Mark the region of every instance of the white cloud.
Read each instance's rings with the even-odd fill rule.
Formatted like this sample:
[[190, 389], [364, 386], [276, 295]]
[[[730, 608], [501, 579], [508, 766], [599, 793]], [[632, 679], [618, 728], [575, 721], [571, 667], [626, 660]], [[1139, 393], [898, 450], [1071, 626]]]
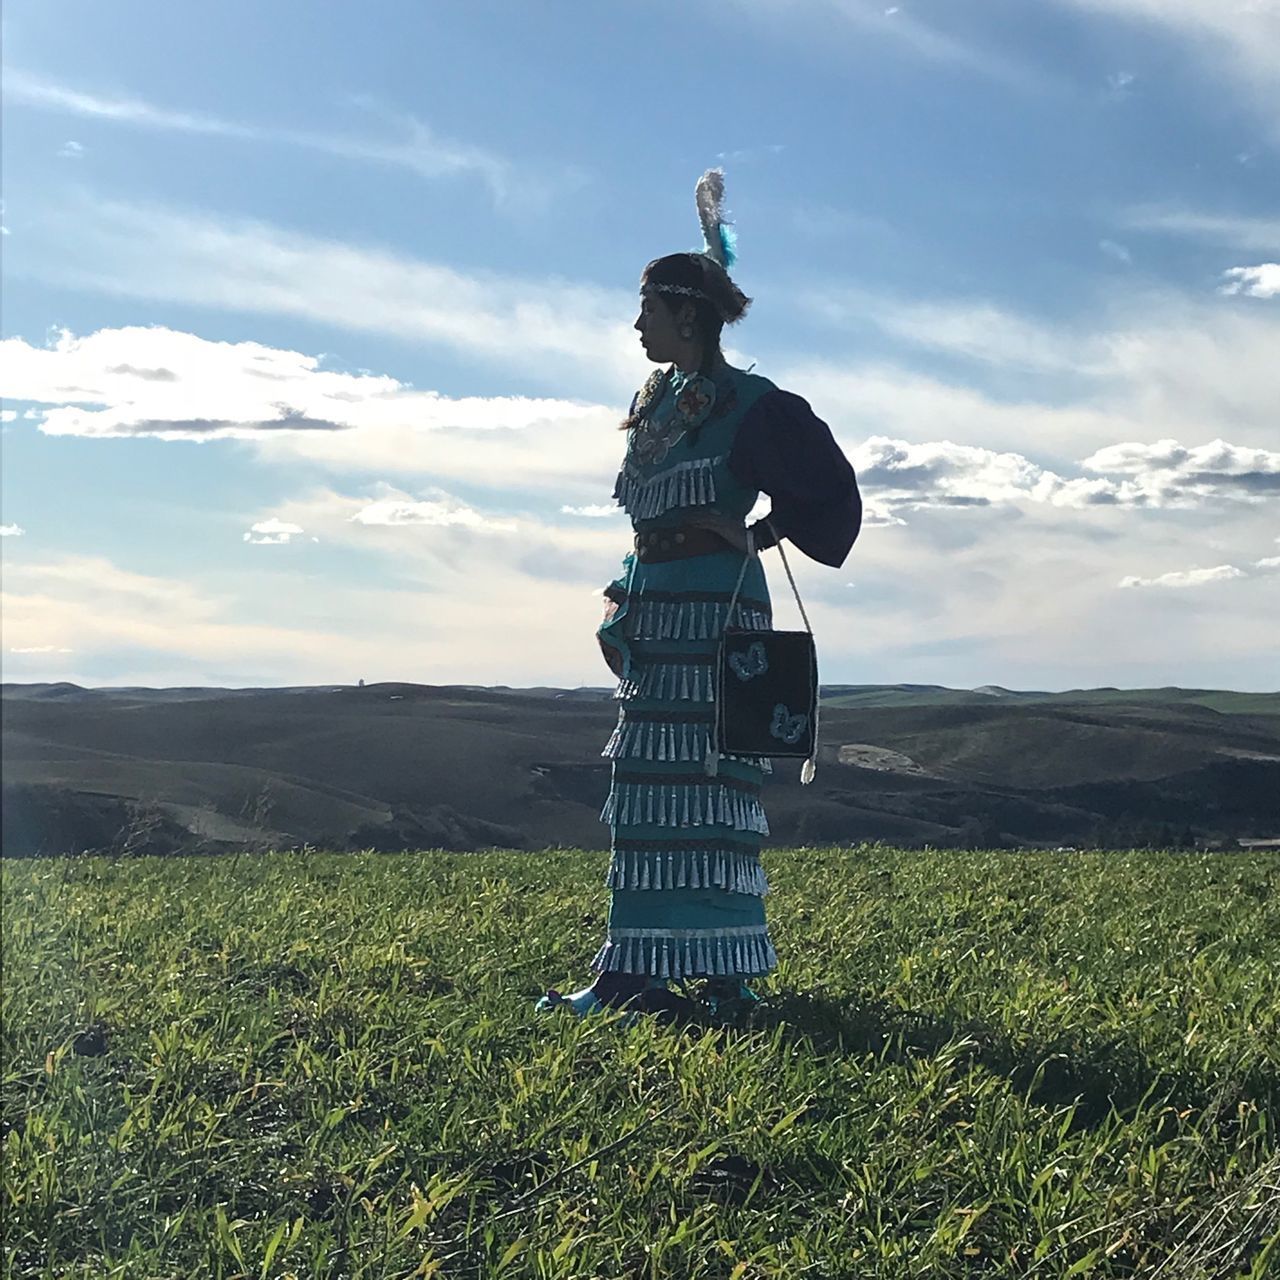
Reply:
[[31, 646], [12, 647], [8, 650], [11, 654], [24, 655], [68, 654], [75, 652], [71, 648], [48, 645], [33, 645]]
[[28, 238], [29, 272], [48, 283], [139, 299], [297, 318], [356, 332], [374, 332], [405, 342], [443, 348], [523, 374], [547, 385], [574, 387], [578, 394], [629, 397], [648, 369], [632, 327], [635, 293], [552, 279], [520, 278], [479, 271], [469, 273], [379, 249], [354, 246], [252, 221], [224, 221], [206, 216], [119, 203], [85, 200], [48, 214]]
[[1149, 444], [1128, 442], [1105, 447], [1084, 460], [1081, 465], [1091, 472], [1127, 476], [1150, 504], [1160, 506], [1190, 505], [1204, 500], [1220, 498], [1259, 502], [1280, 496], [1280, 452], [1238, 446], [1219, 439], [1198, 447], [1185, 447], [1175, 440], [1168, 439]]
[[1122, 588], [1186, 588], [1205, 585], [1210, 583], [1233, 580], [1246, 576], [1244, 571], [1232, 565], [1225, 564], [1210, 568], [1168, 572], [1153, 578], [1126, 576], [1117, 584]]
[[25, 534], [25, 529], [15, 523], [7, 523], [5, 524], [0, 524], [0, 536], [8, 537], [11, 536], [21, 536]]
[[1232, 295], [1243, 294], [1249, 296], [1264, 298], [1280, 296], [1280, 263], [1263, 263], [1255, 266], [1244, 266], [1229, 269], [1223, 274], [1227, 282], [1221, 288], [1222, 293]]
[[874, 436], [855, 449], [851, 457], [862, 487], [883, 507], [953, 506], [986, 505], [994, 502], [1030, 497], [1044, 472], [1022, 456], [942, 441], [919, 444]]
[[[520, 172], [511, 161], [481, 147], [441, 138], [425, 123], [413, 117], [378, 112], [394, 128], [394, 137], [355, 136], [251, 125], [207, 114], [165, 108], [135, 97], [87, 92], [11, 67], [5, 75], [4, 94], [10, 101], [41, 109], [128, 126], [263, 143], [273, 143], [321, 152], [350, 160], [402, 168], [428, 179], [470, 174], [484, 181], [498, 201], [518, 200], [522, 207], [546, 201], [548, 190], [544, 179]], [[84, 148], [69, 141], [58, 154], [78, 156]]]
[[525, 397], [450, 397], [415, 389], [389, 376], [330, 369], [317, 357], [251, 342], [221, 343], [161, 327], [100, 330], [80, 338], [64, 331], [47, 347], [36, 347], [17, 337], [0, 342], [0, 387], [8, 397], [52, 404], [39, 425], [44, 434], [102, 439], [146, 436], [174, 441], [238, 440], [247, 442], [264, 460], [286, 464], [301, 458], [342, 473], [428, 475], [445, 482], [549, 492], [586, 501], [610, 490], [622, 448], [616, 427], [622, 408]]
[[1195, 568], [1187, 570], [1167, 572], [1156, 577], [1126, 576], [1117, 584], [1123, 588], [1141, 588], [1152, 587], [1181, 589], [1254, 576], [1266, 575], [1280, 568], [1280, 556], [1270, 556], [1254, 560], [1248, 569], [1229, 564], [1223, 564], [1208, 568]]
[[1132, 264], [1132, 254], [1126, 246], [1109, 239], [1102, 239], [1099, 243], [1099, 249], [1107, 256], [1126, 265]]
[[304, 529], [298, 525], [283, 521], [272, 517], [255, 523], [243, 534], [243, 541], [259, 545], [275, 545], [288, 544], [294, 537], [303, 533]]
[[615, 504], [590, 504], [582, 506], [562, 506], [560, 510], [561, 514], [590, 518], [602, 518], [615, 517], [622, 514], [622, 509]]
[[901, 523], [901, 512], [931, 508], [969, 508], [1008, 504], [1038, 504], [1080, 510], [1099, 507], [1185, 509], [1227, 501], [1259, 504], [1270, 494], [1280, 493], [1280, 453], [1236, 447], [1223, 441], [1188, 449], [1170, 439], [1151, 446], [1127, 443], [1100, 450], [1078, 465], [1095, 476], [1066, 476], [1034, 463], [1021, 454], [944, 441], [918, 443], [873, 436], [849, 452], [877, 523]]
[[0, 422], [5, 423], [9, 423], [15, 421], [18, 415], [16, 410], [0, 410]]
[[84, 153], [84, 147], [78, 141], [72, 140], [67, 140], [59, 149], [57, 153], [59, 158], [74, 159], [78, 159], [82, 157]]

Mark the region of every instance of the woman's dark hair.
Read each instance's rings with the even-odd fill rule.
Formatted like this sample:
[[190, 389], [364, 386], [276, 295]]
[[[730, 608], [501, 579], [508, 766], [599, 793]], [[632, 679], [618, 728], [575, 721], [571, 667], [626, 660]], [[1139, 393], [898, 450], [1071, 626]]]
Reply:
[[642, 276], [642, 285], [662, 285], [696, 289], [708, 297], [691, 297], [675, 293], [655, 292], [655, 296], [675, 314], [686, 301], [692, 303], [695, 309], [694, 326], [703, 348], [703, 370], [707, 369], [720, 355], [720, 338], [723, 324], [736, 322], [746, 313], [751, 301], [731, 279], [725, 269], [708, 256], [698, 253], [682, 253], [661, 257], [649, 263]]

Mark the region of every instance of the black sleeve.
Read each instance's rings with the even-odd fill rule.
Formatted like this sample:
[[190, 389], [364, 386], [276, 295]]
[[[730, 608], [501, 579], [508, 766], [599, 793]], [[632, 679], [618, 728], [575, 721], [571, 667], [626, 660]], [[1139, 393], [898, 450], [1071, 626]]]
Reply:
[[777, 388], [761, 397], [742, 421], [730, 453], [729, 466], [740, 483], [768, 494], [772, 500], [771, 516], [751, 527], [758, 548], [765, 549], [784, 537], [813, 559], [836, 568], [843, 564], [861, 527], [862, 503], [853, 468], [835, 440], [827, 424], [817, 417], [803, 398]]

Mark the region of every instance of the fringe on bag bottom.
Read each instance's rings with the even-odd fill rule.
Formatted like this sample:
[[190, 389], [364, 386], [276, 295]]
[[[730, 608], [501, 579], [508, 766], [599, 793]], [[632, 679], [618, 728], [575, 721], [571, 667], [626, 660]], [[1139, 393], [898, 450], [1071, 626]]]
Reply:
[[669, 930], [613, 928], [591, 966], [596, 972], [620, 972], [676, 979], [703, 976], [764, 976], [776, 967], [777, 957], [766, 927], [754, 925], [727, 929], [677, 929]]

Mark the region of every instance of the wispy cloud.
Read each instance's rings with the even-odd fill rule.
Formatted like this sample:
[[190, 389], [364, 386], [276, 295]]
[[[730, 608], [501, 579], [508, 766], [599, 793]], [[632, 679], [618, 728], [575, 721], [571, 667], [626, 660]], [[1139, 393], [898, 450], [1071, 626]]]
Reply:
[[455, 526], [478, 531], [513, 532], [517, 526], [512, 520], [494, 520], [463, 504], [447, 499], [414, 500], [406, 497], [380, 499], [365, 506], [348, 518], [353, 522], [365, 525], [399, 526], [405, 525]]
[[989, 47], [947, 31], [897, 6], [886, 7], [875, 0], [808, 0], [812, 7], [836, 14], [865, 34], [881, 38], [926, 61], [961, 69], [1025, 92], [1043, 93], [1054, 77], [1052, 73], [1023, 64]]
[[807, 202], [794, 208], [791, 215], [792, 226], [802, 235], [811, 239], [871, 238], [878, 241], [899, 239], [899, 231], [886, 219], [835, 206], [819, 200]]
[[[1273, 0], [1057, 0], [1058, 5], [1131, 22], [1182, 42], [1212, 77], [1214, 95], [1234, 94], [1259, 113], [1261, 121], [1275, 139], [1280, 139], [1280, 6]], [[1094, 38], [1101, 44], [1107, 37], [1100, 35]]]
[[[607, 548], [617, 538], [601, 532], [544, 537], [535, 529], [482, 537], [461, 527], [363, 526], [346, 519], [360, 502], [319, 495], [315, 501], [281, 505], [276, 518], [319, 532], [361, 562], [363, 572], [352, 579], [333, 574], [316, 593], [314, 580], [283, 574], [246, 550], [244, 570], [206, 582], [198, 565], [172, 577], [137, 573], [104, 556], [70, 556], [6, 565], [2, 606], [6, 645], [37, 651], [21, 655], [23, 679], [56, 678], [101, 685], [106, 667], [117, 684], [291, 684], [413, 679], [441, 683], [603, 684], [608, 678], [593, 637], [601, 603], [587, 589], [607, 581], [619, 556]], [[372, 569], [384, 561], [395, 566], [395, 582], [373, 581]], [[518, 655], [512, 653], [511, 617], [522, 618]], [[71, 662], [59, 650], [75, 649]]]
[[[500, 203], [517, 194], [522, 204], [547, 198], [546, 181], [524, 172], [510, 160], [484, 148], [441, 137], [428, 124], [411, 116], [378, 111], [395, 136], [373, 137], [326, 133], [249, 124], [211, 114], [167, 108], [137, 97], [85, 91], [15, 68], [8, 68], [3, 85], [4, 96], [12, 102], [59, 113], [139, 128], [288, 146], [321, 152], [354, 161], [399, 167], [428, 179], [467, 175], [482, 180]], [[68, 143], [59, 154], [76, 156], [83, 150], [79, 143]]]
[[1242, 578], [1246, 576], [1245, 572], [1236, 566], [1224, 564], [1208, 568], [1197, 568], [1181, 571], [1174, 571], [1150, 578], [1127, 576], [1121, 579], [1118, 585], [1122, 588], [1166, 588], [1183, 589]]
[[891, 297], [857, 289], [836, 290], [824, 287], [802, 292], [801, 304], [834, 325], [853, 326], [868, 324], [904, 342], [930, 350], [941, 351], [986, 363], [1013, 366], [1041, 372], [1064, 371], [1087, 373], [1100, 367], [1107, 354], [1104, 340], [1078, 337], [1064, 343], [1062, 330], [983, 300], [923, 301]]
[[[197, 585], [192, 574], [168, 577], [136, 573], [103, 556], [66, 556], [7, 567], [2, 598], [6, 637], [24, 658], [24, 679], [40, 679], [45, 671], [55, 678], [100, 684], [100, 669], [94, 659], [116, 654], [117, 683], [229, 683], [227, 672], [256, 673], [259, 682], [286, 684], [349, 679], [353, 664], [372, 671], [384, 648], [366, 624], [367, 611], [350, 613], [354, 624], [344, 630], [310, 616], [303, 624], [290, 617], [294, 603], [282, 589], [279, 576], [242, 578], [238, 591], [262, 588], [247, 609], [239, 607], [244, 600]], [[273, 608], [272, 592], [279, 623], [260, 620]], [[63, 658], [73, 650], [76, 656], [74, 669]], [[59, 659], [44, 667], [39, 660]], [[352, 608], [349, 598], [339, 608]]]
[[631, 326], [634, 294], [565, 281], [463, 271], [386, 250], [319, 238], [261, 222], [217, 219], [192, 212], [85, 199], [48, 215], [26, 240], [25, 271], [47, 282], [145, 300], [167, 301], [211, 309], [289, 316], [352, 331], [376, 332], [403, 342], [428, 343], [529, 374], [546, 384], [576, 387], [589, 396], [605, 388], [624, 401], [643, 378], [646, 365]]
[[1116, 100], [1122, 100], [1128, 97], [1136, 80], [1135, 73], [1123, 70], [1108, 74], [1107, 79], [1107, 87], [1109, 96]]
[[1120, 218], [1123, 225], [1136, 230], [1181, 236], [1224, 245], [1243, 251], [1280, 251], [1280, 219], [1228, 213], [1222, 213], [1163, 205], [1138, 205], [1124, 212]]
[[17, 536], [22, 536], [26, 533], [25, 529], [15, 523], [7, 523], [5, 524], [0, 524], [0, 536], [6, 537]]
[[784, 144], [772, 143], [774, 144], [763, 144], [725, 151], [716, 153], [716, 158], [721, 161], [732, 163], [752, 163], [768, 157], [780, 154], [786, 149]]
[[1087, 323], [1049, 322], [981, 299], [924, 301], [827, 287], [798, 292], [804, 308], [852, 334], [875, 330], [911, 347], [944, 354], [970, 366], [949, 375], [921, 373], [909, 351], [896, 359], [798, 360], [777, 370], [784, 384], [799, 386], [849, 431], [919, 440], [937, 435], [940, 423], [951, 440], [1023, 452], [1033, 440], [1037, 451], [1074, 460], [1082, 449], [1096, 449], [1120, 440], [1203, 439], [1208, 432], [1231, 436], [1246, 446], [1274, 443], [1280, 388], [1280, 313], [1269, 307], [1242, 308], [1217, 296], [1195, 297], [1169, 290], [1130, 290], [1089, 315]]
[[68, 140], [58, 150], [57, 155], [59, 158], [72, 159], [80, 159], [83, 155], [85, 150], [82, 144], [74, 140]]
[[1245, 75], [1260, 77], [1280, 71], [1280, 8], [1271, 0], [1058, 0], [1062, 4], [1099, 13], [1105, 13], [1162, 27], [1203, 47], [1207, 45], [1214, 54], [1231, 58]]

